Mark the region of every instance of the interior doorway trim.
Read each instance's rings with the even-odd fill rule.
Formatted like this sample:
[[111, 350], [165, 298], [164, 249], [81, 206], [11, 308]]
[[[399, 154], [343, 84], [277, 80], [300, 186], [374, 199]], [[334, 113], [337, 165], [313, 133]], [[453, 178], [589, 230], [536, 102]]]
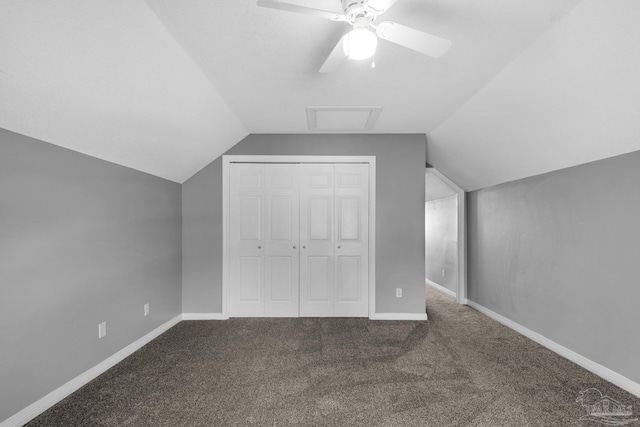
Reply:
[[229, 176], [231, 163], [365, 163], [369, 165], [369, 240], [368, 244], [369, 258], [369, 272], [368, 295], [369, 319], [375, 317], [375, 236], [376, 222], [375, 218], [376, 206], [376, 156], [342, 156], [294, 155], [222, 155], [222, 162], [223, 238], [223, 272], [222, 295], [222, 319], [228, 319], [230, 311], [230, 276], [229, 213], [230, 201]]
[[457, 247], [458, 265], [456, 302], [460, 304], [467, 304], [467, 279], [466, 256], [466, 215], [465, 192], [463, 189], [435, 168], [429, 168], [426, 173], [431, 173], [443, 181], [457, 193], [457, 227], [458, 243]]

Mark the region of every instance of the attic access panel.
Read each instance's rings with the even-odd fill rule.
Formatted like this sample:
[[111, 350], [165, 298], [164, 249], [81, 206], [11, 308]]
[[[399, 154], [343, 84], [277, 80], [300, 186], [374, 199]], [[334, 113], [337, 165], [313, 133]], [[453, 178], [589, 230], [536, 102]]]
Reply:
[[382, 109], [382, 106], [359, 106], [357, 107], [307, 107], [307, 116], [308, 128], [310, 131], [323, 132], [353, 132], [368, 131], [372, 130]]

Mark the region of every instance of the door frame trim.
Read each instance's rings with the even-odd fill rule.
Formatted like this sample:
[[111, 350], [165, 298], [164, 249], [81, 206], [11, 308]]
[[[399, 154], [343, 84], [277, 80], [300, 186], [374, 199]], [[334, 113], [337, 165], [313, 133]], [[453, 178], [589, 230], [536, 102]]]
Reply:
[[230, 285], [229, 220], [230, 193], [229, 182], [230, 163], [365, 163], [369, 165], [369, 235], [368, 250], [369, 254], [368, 315], [370, 319], [376, 317], [375, 302], [375, 238], [376, 222], [375, 218], [376, 210], [376, 156], [332, 156], [310, 155], [222, 155], [222, 182], [223, 224], [222, 303], [222, 319], [228, 319], [230, 311]]
[[458, 267], [457, 282], [456, 302], [460, 304], [467, 305], [467, 289], [466, 240], [466, 194], [463, 189], [435, 168], [427, 168], [425, 173], [430, 173], [434, 175], [454, 190], [455, 190], [457, 199], [457, 234], [458, 238], [457, 253]]

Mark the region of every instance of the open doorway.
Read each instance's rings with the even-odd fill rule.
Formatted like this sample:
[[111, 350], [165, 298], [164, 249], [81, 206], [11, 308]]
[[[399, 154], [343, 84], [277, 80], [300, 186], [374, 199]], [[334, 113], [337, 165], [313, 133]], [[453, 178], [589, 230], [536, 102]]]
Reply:
[[466, 304], [465, 220], [465, 194], [462, 189], [434, 168], [427, 168], [425, 175], [425, 283], [455, 298], [458, 303]]

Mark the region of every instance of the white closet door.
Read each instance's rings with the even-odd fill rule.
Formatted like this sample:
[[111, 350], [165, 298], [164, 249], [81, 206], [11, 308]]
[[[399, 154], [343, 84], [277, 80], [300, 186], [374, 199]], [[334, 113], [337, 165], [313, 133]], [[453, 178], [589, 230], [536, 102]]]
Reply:
[[265, 243], [264, 247], [265, 277], [265, 317], [299, 317], [299, 311], [299, 189], [298, 164], [265, 164]]
[[334, 164], [301, 164], [300, 199], [300, 317], [334, 317], [334, 242], [335, 238], [334, 223], [335, 219], [334, 208]]
[[230, 316], [235, 317], [259, 317], [265, 315], [264, 292], [264, 247], [265, 243], [264, 232], [264, 195], [265, 183], [264, 174], [265, 164], [251, 164], [231, 163], [230, 168], [230, 213], [229, 217], [230, 257]]
[[231, 163], [230, 168], [229, 244], [230, 256], [230, 317], [298, 317], [368, 317], [368, 204], [369, 186], [368, 164], [253, 164]]
[[312, 317], [368, 317], [368, 164], [302, 164], [301, 171], [300, 242], [302, 246], [300, 253], [300, 315]]
[[335, 171], [335, 274], [334, 317], [368, 317], [368, 209], [369, 181], [367, 164], [335, 164]]

